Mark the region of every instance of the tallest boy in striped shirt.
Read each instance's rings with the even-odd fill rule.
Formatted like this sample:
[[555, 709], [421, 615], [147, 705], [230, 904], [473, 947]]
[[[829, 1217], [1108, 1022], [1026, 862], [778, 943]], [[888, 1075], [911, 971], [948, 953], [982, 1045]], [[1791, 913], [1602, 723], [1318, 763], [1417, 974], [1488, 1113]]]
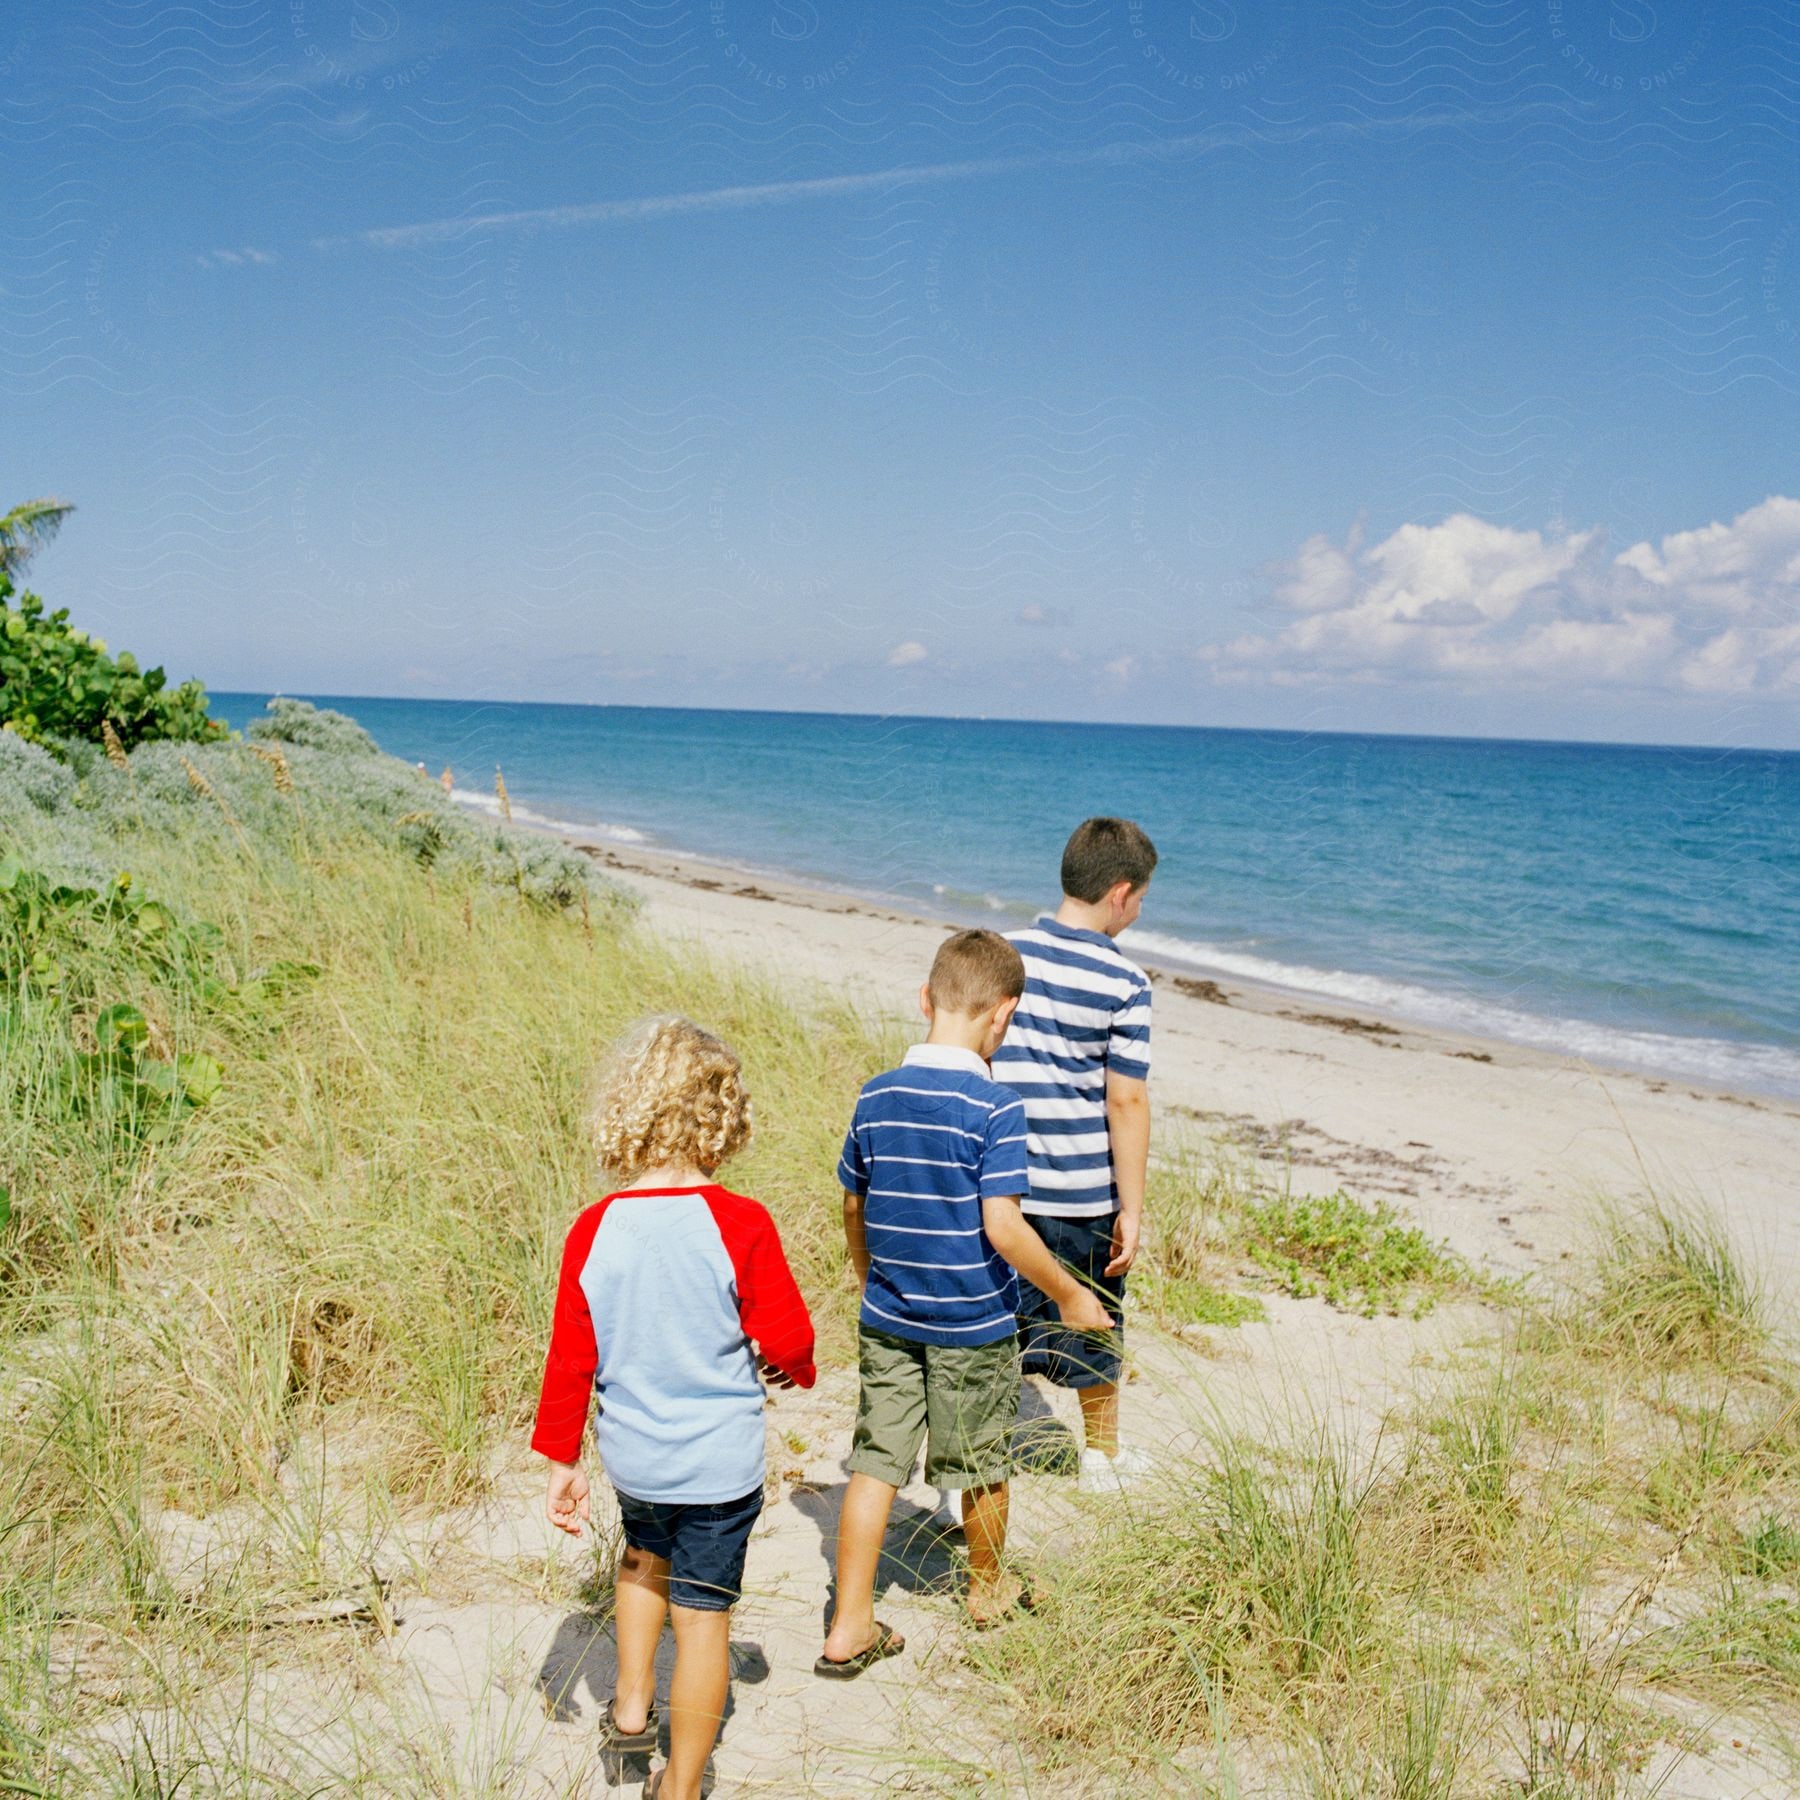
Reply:
[[1143, 829], [1128, 820], [1097, 816], [1078, 825], [1062, 853], [1062, 905], [1028, 929], [1008, 935], [1024, 961], [1026, 989], [991, 1065], [994, 1078], [1022, 1095], [1028, 1122], [1029, 1191], [1022, 1203], [1026, 1220], [1063, 1265], [1094, 1292], [1120, 1324], [1102, 1337], [1069, 1331], [1043, 1293], [1024, 1282], [1019, 1316], [1024, 1370], [1076, 1391], [1084, 1424], [1080, 1485], [1090, 1492], [1114, 1492], [1145, 1472], [1146, 1457], [1119, 1445], [1118, 1400], [1125, 1276], [1138, 1252], [1148, 1162], [1151, 989], [1145, 973], [1119, 951], [1114, 940], [1137, 920], [1158, 855]]

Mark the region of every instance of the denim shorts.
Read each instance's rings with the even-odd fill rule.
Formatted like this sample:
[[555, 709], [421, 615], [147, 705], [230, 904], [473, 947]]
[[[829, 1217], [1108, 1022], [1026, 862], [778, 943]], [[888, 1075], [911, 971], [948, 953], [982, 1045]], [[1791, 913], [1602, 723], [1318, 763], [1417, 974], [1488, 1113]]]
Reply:
[[627, 1544], [670, 1564], [669, 1599], [673, 1604], [696, 1610], [725, 1611], [740, 1598], [749, 1538], [762, 1509], [764, 1490], [760, 1487], [739, 1499], [711, 1504], [644, 1501], [615, 1488]]
[[1112, 1255], [1113, 1215], [1067, 1218], [1027, 1213], [1026, 1219], [1053, 1254], [1102, 1300], [1119, 1324], [1108, 1333], [1076, 1332], [1063, 1327], [1056, 1304], [1028, 1281], [1020, 1280], [1019, 1320], [1023, 1373], [1045, 1375], [1055, 1385], [1076, 1390], [1118, 1383], [1122, 1366], [1124, 1274], [1108, 1276], [1104, 1271]]

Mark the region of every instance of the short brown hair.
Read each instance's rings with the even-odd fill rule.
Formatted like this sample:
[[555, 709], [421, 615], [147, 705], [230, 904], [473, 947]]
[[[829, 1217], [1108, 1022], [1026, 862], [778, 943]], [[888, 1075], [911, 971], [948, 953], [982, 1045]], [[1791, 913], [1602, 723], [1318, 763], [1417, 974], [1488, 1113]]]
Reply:
[[1100, 815], [1083, 821], [1070, 836], [1062, 856], [1061, 881], [1063, 892], [1072, 899], [1091, 904], [1100, 901], [1115, 884], [1126, 880], [1134, 891], [1148, 883], [1158, 862], [1158, 853], [1146, 833], [1133, 821]]
[[948, 1012], [971, 1015], [986, 1012], [1008, 998], [1018, 998], [1024, 993], [1025, 971], [1018, 951], [1005, 938], [988, 929], [961, 930], [945, 940], [936, 953], [927, 982], [933, 1007]]
[[630, 1180], [650, 1169], [685, 1160], [710, 1175], [748, 1143], [752, 1130], [751, 1103], [736, 1055], [724, 1042], [683, 1017], [656, 1017], [641, 1022], [614, 1050], [599, 1087], [591, 1123], [601, 1166], [618, 1179]]

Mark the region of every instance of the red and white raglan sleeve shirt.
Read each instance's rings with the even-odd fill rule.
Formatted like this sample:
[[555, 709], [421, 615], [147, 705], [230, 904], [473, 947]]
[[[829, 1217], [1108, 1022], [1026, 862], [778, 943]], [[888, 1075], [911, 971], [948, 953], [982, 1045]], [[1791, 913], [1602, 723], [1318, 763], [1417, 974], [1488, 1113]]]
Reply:
[[761, 1203], [712, 1184], [697, 1188], [624, 1190], [583, 1211], [565, 1243], [533, 1447], [560, 1463], [576, 1460], [594, 1389], [602, 1400], [597, 1435], [609, 1476], [624, 1491], [645, 1500], [724, 1502], [748, 1493], [762, 1478], [762, 1388], [751, 1346], [800, 1387], [816, 1380], [813, 1327], [771, 1218]]

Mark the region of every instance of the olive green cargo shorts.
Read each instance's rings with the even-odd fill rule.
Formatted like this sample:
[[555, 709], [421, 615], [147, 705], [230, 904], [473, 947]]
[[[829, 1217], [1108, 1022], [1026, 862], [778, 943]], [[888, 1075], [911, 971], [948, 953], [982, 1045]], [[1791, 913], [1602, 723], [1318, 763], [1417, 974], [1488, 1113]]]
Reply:
[[938, 1346], [894, 1337], [863, 1326], [859, 1334], [860, 1400], [848, 1468], [898, 1488], [909, 1483], [922, 1440], [926, 1445], [925, 1479], [947, 1488], [987, 1487], [1006, 1481], [1010, 1471], [1010, 1439], [1018, 1408], [1020, 1379], [1016, 1336], [983, 1346]]

